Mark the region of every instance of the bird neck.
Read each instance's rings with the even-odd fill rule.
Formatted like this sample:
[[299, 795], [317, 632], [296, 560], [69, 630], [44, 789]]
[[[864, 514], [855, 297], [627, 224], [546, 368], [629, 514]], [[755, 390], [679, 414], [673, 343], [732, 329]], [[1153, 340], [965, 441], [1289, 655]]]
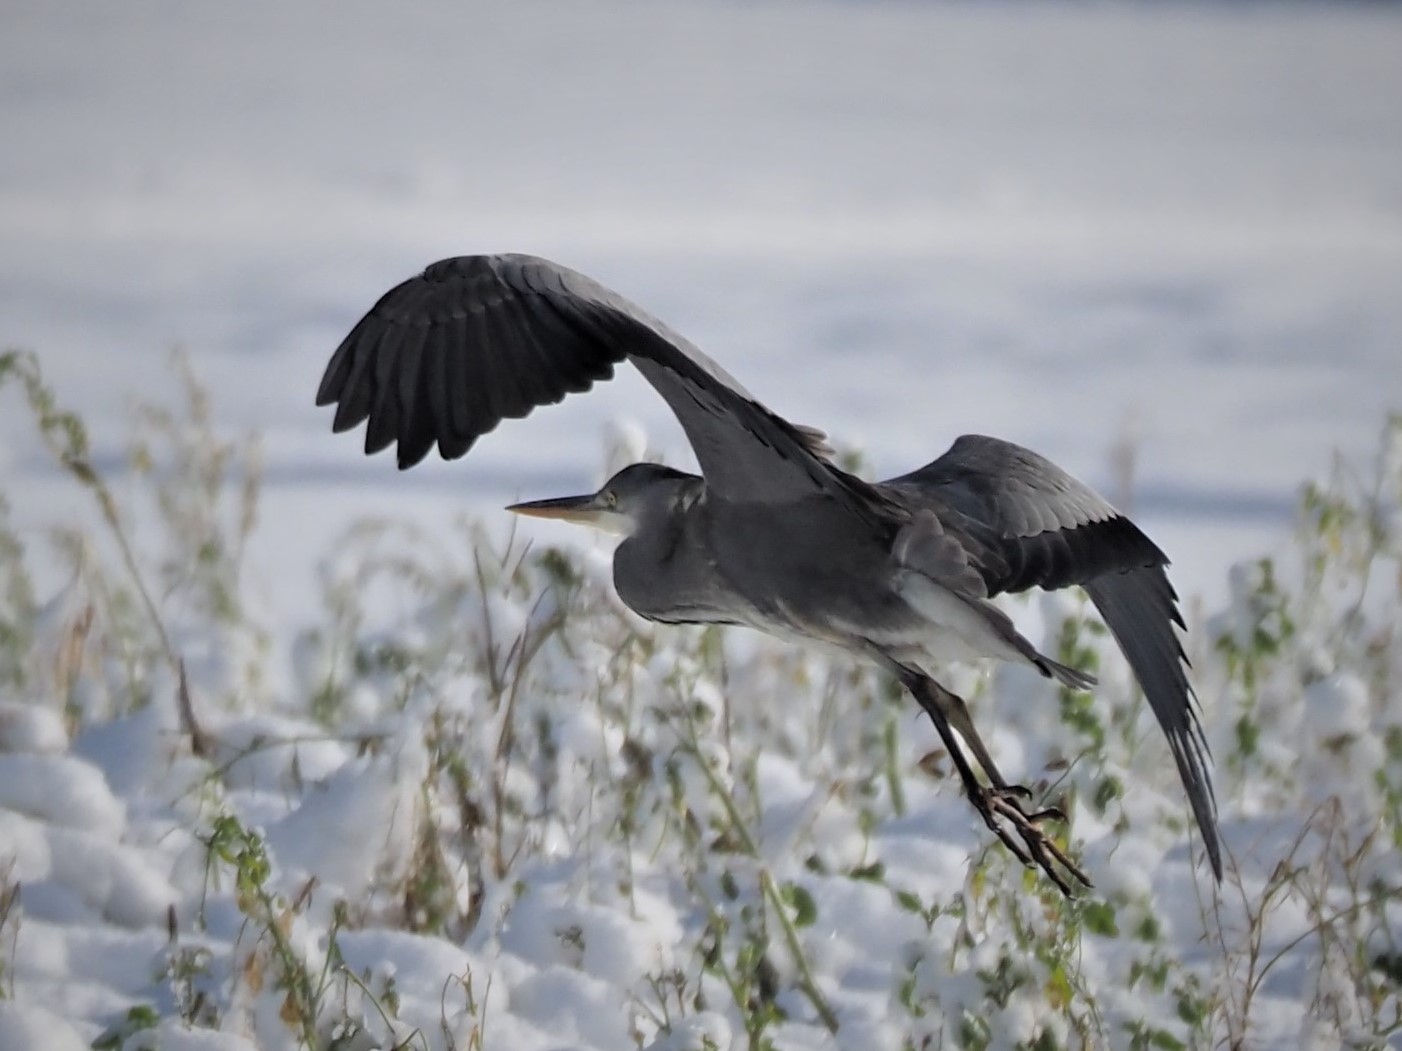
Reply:
[[667, 614], [678, 606], [690, 605], [688, 597], [706, 574], [704, 547], [699, 538], [701, 525], [700, 512], [704, 502], [704, 483], [698, 476], [683, 476], [678, 478], [669, 491], [650, 501], [637, 518], [634, 531], [617, 547], [614, 558], [614, 581], [620, 596], [634, 611], [650, 619], [672, 619]]
[[636, 514], [634, 528], [628, 539], [651, 551], [658, 557], [666, 557], [682, 539], [704, 500], [705, 484], [701, 477], [679, 473], [663, 482], [659, 491], [642, 505]]

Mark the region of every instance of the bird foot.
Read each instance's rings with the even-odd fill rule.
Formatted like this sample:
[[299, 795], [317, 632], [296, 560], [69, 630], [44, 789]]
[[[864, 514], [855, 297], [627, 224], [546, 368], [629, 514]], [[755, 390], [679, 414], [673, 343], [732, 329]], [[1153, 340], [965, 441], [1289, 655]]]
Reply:
[[[1047, 820], [1066, 821], [1066, 814], [1055, 806], [1032, 811], [1024, 809], [1022, 801], [1032, 798], [1032, 792], [1023, 785], [1011, 785], [999, 787], [979, 785], [970, 795], [973, 803], [987, 825], [1025, 866], [1040, 868], [1067, 897], [1072, 896], [1072, 888], [1059, 870], [1058, 865], [1087, 888], [1092, 886], [1090, 879], [1042, 829], [1040, 824]], [[1018, 838], [1014, 838], [1011, 831], [1016, 831]]]

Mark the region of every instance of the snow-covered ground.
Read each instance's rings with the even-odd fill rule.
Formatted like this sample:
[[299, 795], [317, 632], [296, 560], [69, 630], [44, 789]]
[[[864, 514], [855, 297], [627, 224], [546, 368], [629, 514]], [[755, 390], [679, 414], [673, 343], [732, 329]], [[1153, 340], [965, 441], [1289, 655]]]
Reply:
[[[660, 401], [633, 375], [488, 436], [466, 461], [398, 474], [387, 456], [367, 461], [310, 401], [329, 351], [381, 292], [430, 260], [461, 252], [516, 249], [556, 257], [625, 292], [695, 340], [777, 410], [862, 450], [876, 473], [893, 474], [931, 458], [967, 430], [1030, 444], [1130, 506], [1175, 561], [1175, 580], [1210, 613], [1230, 600], [1228, 565], [1282, 545], [1300, 481], [1327, 471], [1335, 450], [1359, 461], [1402, 398], [1402, 13], [1390, 6], [689, 3], [161, 4], [67, 5], [8, 2], [0, 27], [0, 347], [32, 347], [63, 402], [81, 411], [120, 493], [130, 401], [172, 395], [171, 347], [186, 347], [225, 430], [262, 432], [266, 485], [245, 586], [272, 643], [267, 680], [280, 708], [220, 725], [222, 745], [307, 731], [289, 639], [321, 614], [317, 570], [346, 524], [365, 513], [405, 515], [439, 537], [459, 510], [483, 516], [498, 539], [507, 527], [494, 510], [512, 498], [576, 491], [595, 482], [608, 420], [635, 419], [668, 460], [686, 462], [686, 447]], [[0, 724], [0, 843], [22, 857], [24, 914], [15, 972], [1, 969], [0, 1049], [71, 1031], [84, 1044], [145, 991], [152, 955], [167, 953], [166, 905], [187, 930], [204, 885], [187, 868], [208, 810], [189, 796], [209, 767], [153, 744], [168, 710], [106, 727], [76, 727], [26, 708]], [[537, 934], [411, 944], [399, 934], [348, 931], [368, 968], [392, 959], [405, 1000], [437, 1004], [444, 977], [478, 965], [540, 1037], [501, 1046], [618, 1045], [616, 1028], [552, 1033], [552, 1004], [609, 1003], [656, 947], [691, 922], [681, 904], [578, 902], [574, 872], [543, 868], [519, 919], [548, 925], [555, 909], [621, 947], [584, 967]], [[353, 896], [372, 876], [356, 871], [355, 807], [383, 814], [422, 771], [407, 738], [374, 760], [342, 741], [269, 762], [257, 779], [224, 786], [242, 820], [265, 829], [285, 889], [324, 860], [324, 881]], [[0, 391], [0, 480], [21, 538], [38, 549], [43, 525], [92, 517], [88, 498], [54, 470], [13, 390]], [[950, 825], [971, 845], [961, 802], [947, 789], [931, 807], [880, 832], [889, 880], [939, 898], [962, 878], [939, 844]], [[820, 969], [854, 1019], [873, 979], [842, 930]], [[764, 798], [794, 799], [830, 782], [805, 765], [765, 771]], [[226, 887], [204, 932], [219, 959], [242, 923]], [[1154, 882], [1192, 950], [1181, 864]], [[824, 883], [819, 915], [859, 907], [862, 891]], [[337, 837], [305, 833], [337, 821], [346, 857], [314, 857]], [[889, 958], [902, 937], [892, 926], [863, 951]], [[51, 562], [39, 565], [41, 599], [59, 586]], [[658, 870], [647, 893], [683, 893]], [[1142, 840], [1127, 836], [1120, 856], [1148, 857]], [[1027, 746], [1013, 731], [998, 740], [1001, 755]], [[1117, 464], [1133, 450], [1133, 486]]]
[[[115, 457], [126, 397], [165, 385], [167, 351], [183, 345], [218, 392], [221, 419], [264, 432], [270, 483], [268, 544], [283, 550], [294, 522], [308, 563], [329, 535], [306, 525], [309, 498], [360, 511], [421, 497], [427, 513], [495, 508], [511, 497], [580, 485], [605, 419], [635, 416], [670, 458], [685, 459], [684, 444], [659, 403], [634, 376], [485, 440], [468, 463], [397, 478], [387, 460], [364, 462], [308, 403], [329, 350], [382, 290], [434, 258], [476, 250], [524, 250], [559, 258], [623, 290], [690, 336], [778, 409], [865, 450], [876, 469], [894, 474], [932, 457], [965, 430], [999, 434], [1039, 449], [1091, 481], [1113, 486], [1112, 449], [1126, 439], [1137, 449], [1134, 502], [1177, 560], [1186, 590], [1222, 595], [1222, 565], [1278, 538], [1299, 479], [1369, 447], [1384, 411], [1402, 403], [1402, 67], [1402, 13], [1390, 7], [836, 4], [422, 4], [409, 13], [375, 4], [57, 5], [8, 3], [0, 43], [0, 342], [36, 349], [57, 386], [92, 421], [100, 449]], [[3, 432], [11, 476], [41, 494], [47, 465], [6, 411]]]

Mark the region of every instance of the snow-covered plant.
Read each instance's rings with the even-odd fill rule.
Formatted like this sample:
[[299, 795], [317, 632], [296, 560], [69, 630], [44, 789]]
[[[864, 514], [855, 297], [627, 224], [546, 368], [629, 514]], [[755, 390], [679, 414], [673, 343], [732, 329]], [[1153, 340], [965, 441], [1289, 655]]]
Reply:
[[950, 685], [968, 697], [1000, 763], [1069, 815], [1058, 834], [1100, 886], [1068, 902], [972, 823], [934, 735], [892, 684], [872, 669], [725, 629], [664, 627], [639, 621], [613, 594], [608, 551], [537, 548], [476, 521], [445, 529], [393, 519], [352, 523], [321, 564], [322, 616], [290, 640], [269, 635], [243, 591], [243, 555], [258, 519], [256, 453], [220, 437], [203, 392], [188, 374], [180, 411], [141, 408], [122, 486], [94, 467], [81, 421], [57, 406], [32, 357], [3, 355], [0, 380], [15, 381], [62, 468], [96, 502], [96, 531], [64, 526], [57, 545], [72, 582], [52, 601], [35, 594], [32, 553], [0, 515], [0, 1002], [45, 997], [47, 959], [81, 957], [65, 939], [97, 929], [130, 959], [97, 967], [105, 993], [87, 999], [85, 1040], [94, 1046], [175, 1046], [186, 1029], [218, 1029], [234, 1048], [617, 1048], [1200, 1048], [1294, 1042], [1383, 1049], [1402, 1032], [1402, 419], [1390, 420], [1374, 471], [1347, 469], [1303, 490], [1293, 550], [1235, 568], [1230, 605], [1187, 637], [1216, 767], [1229, 867], [1222, 889], [1194, 874], [1191, 832], [1171, 762], [1105, 631], [1074, 596], [1022, 602], [1013, 614], [1042, 621], [1047, 651], [1102, 678], [1095, 697], [1062, 691], [1020, 670], [950, 669]]

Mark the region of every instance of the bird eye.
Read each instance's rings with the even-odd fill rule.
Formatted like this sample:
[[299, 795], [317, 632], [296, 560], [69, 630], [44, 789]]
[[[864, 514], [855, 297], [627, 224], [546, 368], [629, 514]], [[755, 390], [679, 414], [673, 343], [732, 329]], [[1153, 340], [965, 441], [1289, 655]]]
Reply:
[[616, 493], [611, 490], [605, 491], [605, 504], [611, 509], [616, 509], [618, 505], [618, 498]]

